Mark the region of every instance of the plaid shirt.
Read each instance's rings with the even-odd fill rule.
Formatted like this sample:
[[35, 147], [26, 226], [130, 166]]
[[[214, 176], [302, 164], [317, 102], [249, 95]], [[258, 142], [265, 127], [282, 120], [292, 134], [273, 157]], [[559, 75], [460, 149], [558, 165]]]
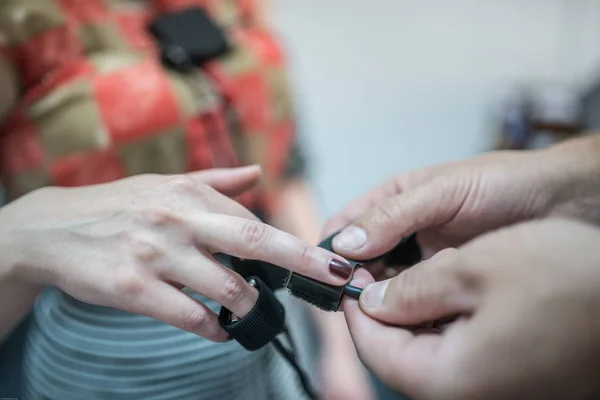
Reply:
[[[258, 21], [256, 0], [2, 0], [0, 4], [0, 66], [14, 78], [0, 86], [11, 85], [19, 90], [19, 98], [0, 128], [0, 175], [9, 200], [46, 185], [77, 186], [102, 183], [141, 173], [182, 173], [195, 170], [260, 163], [266, 175], [258, 189], [239, 200], [250, 209], [271, 210], [276, 200], [276, 194], [291, 169], [299, 171], [289, 160], [297, 159], [292, 108], [282, 52], [273, 36]], [[162, 66], [155, 41], [147, 31], [147, 24], [157, 15], [197, 5], [203, 6], [226, 31], [234, 47], [233, 52], [212, 62], [192, 75], [170, 71]]]

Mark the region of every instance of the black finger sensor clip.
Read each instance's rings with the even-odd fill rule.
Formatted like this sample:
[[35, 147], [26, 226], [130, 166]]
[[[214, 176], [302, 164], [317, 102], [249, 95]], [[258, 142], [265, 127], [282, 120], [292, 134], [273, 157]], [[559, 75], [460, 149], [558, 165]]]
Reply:
[[[347, 296], [357, 299], [360, 297], [362, 290], [349, 284], [342, 286], [333, 286], [293, 272], [291, 272], [286, 283], [286, 287], [291, 294], [325, 311], [330, 311], [334, 312], [339, 310], [343, 296]], [[382, 261], [387, 265], [402, 265], [411, 266], [421, 261], [422, 255], [416, 239], [416, 235], [412, 235], [405, 238], [393, 249], [389, 252], [372, 260], [362, 261], [348, 260], [354, 268], [361, 265], [378, 261]], [[333, 252], [332, 243], [336, 233], [322, 242], [319, 246], [325, 249]]]

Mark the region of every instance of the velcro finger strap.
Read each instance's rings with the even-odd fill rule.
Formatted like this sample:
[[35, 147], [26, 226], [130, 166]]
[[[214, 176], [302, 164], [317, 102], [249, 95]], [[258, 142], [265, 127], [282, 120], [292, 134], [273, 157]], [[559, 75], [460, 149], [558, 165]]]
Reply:
[[247, 350], [252, 351], [258, 350], [270, 342], [283, 331], [285, 323], [285, 309], [267, 285], [259, 277], [253, 276], [246, 279], [259, 291], [259, 296], [257, 302], [254, 307], [247, 315], [240, 319], [236, 319], [230, 310], [224, 307], [221, 308], [219, 316], [219, 322], [222, 328], [228, 332], [232, 338]]

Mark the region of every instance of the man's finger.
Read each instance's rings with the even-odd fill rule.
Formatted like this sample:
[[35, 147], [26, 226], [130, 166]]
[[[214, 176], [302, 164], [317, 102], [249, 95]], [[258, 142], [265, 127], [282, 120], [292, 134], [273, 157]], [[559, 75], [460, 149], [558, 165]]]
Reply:
[[188, 220], [196, 225], [195, 236], [197, 241], [208, 248], [213, 253], [222, 253], [245, 259], [261, 260], [329, 284], [341, 285], [347, 282], [352, 274], [353, 268], [346, 260], [324, 249], [309, 245], [308, 243], [292, 235], [276, 229], [263, 223], [229, 215], [217, 214], [205, 214], [198, 220], [194, 222], [192, 216]]
[[360, 299], [360, 305], [363, 311], [374, 319], [390, 324], [407, 326], [421, 324], [445, 317], [450, 317], [473, 310], [477, 300], [476, 277], [461, 267], [460, 251], [451, 249], [440, 252], [432, 258], [404, 271], [394, 278], [369, 285], [363, 292]]
[[417, 398], [427, 392], [429, 379], [436, 373], [436, 350], [441, 338], [433, 335], [422, 335], [416, 336], [411, 332], [404, 329], [391, 327], [372, 319], [361, 310], [356, 300], [345, 299], [343, 303], [343, 309], [349, 329], [361, 360], [379, 377], [394, 389], [403, 393]]
[[334, 238], [333, 245], [335, 250], [344, 256], [353, 259], [369, 259], [385, 253], [393, 248], [406, 236], [423, 229], [447, 222], [460, 210], [464, 196], [460, 191], [449, 190], [443, 180], [422, 185], [398, 195], [383, 199]]
[[257, 183], [261, 176], [262, 172], [261, 167], [257, 165], [247, 166], [248, 167], [234, 168], [214, 169], [199, 171], [186, 174], [199, 181], [212, 187], [218, 191], [229, 197], [234, 197], [243, 193], [253, 187]]
[[216, 342], [224, 342], [228, 341], [228, 333], [220, 327], [217, 315], [205, 305], [197, 301], [166, 282], [157, 281], [143, 293], [138, 295], [132, 307], [130, 307], [129, 311], [155, 318], [165, 323], [190, 332]]

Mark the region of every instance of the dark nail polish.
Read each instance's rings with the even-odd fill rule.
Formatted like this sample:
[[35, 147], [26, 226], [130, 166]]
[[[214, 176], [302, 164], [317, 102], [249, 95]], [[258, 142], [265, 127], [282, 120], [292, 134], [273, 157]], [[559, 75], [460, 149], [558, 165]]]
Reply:
[[353, 272], [353, 267], [347, 262], [336, 259], [333, 259], [329, 264], [329, 269], [331, 273], [345, 280], [350, 278]]

